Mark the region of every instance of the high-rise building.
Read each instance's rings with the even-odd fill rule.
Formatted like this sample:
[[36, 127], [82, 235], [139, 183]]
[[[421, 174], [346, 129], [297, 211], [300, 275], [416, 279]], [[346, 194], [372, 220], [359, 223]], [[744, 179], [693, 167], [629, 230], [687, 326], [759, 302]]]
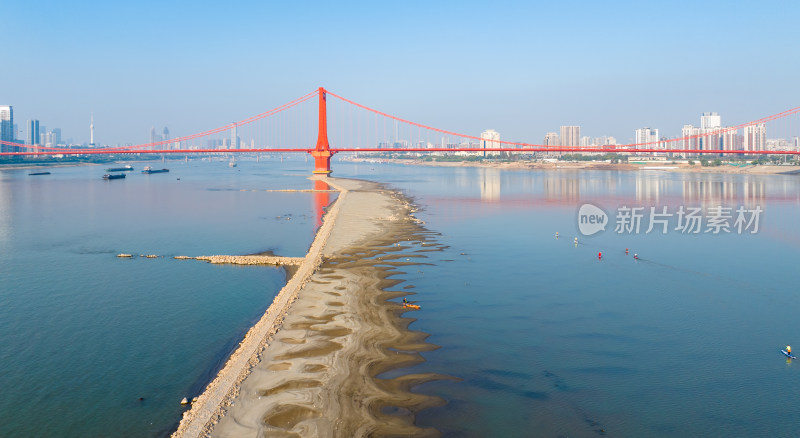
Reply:
[[[551, 147], [556, 148], [560, 145], [560, 139], [558, 133], [554, 132], [547, 132], [543, 140], [543, 145], [547, 147]], [[555, 154], [555, 152], [546, 152], [546, 154]]]
[[27, 121], [28, 128], [27, 135], [27, 145], [37, 145], [41, 144], [40, 141], [40, 133], [39, 120], [34, 119]]
[[704, 112], [701, 117], [701, 126], [697, 127], [690, 125], [684, 125], [682, 132], [681, 148], [694, 151], [699, 150], [735, 150], [740, 147], [740, 142], [735, 130], [728, 130], [722, 127], [720, 114], [713, 112]]
[[715, 112], [704, 112], [701, 118], [701, 129], [710, 129], [721, 128], [721, 118], [719, 114]]
[[659, 139], [659, 130], [655, 128], [643, 127], [645, 128], [636, 129], [635, 132], [634, 142], [636, 149], [655, 149], [660, 148]]
[[164, 127], [163, 132], [163, 139], [165, 142], [163, 146], [160, 148], [165, 149], [171, 149], [170, 146], [169, 139], [170, 141], [170, 133], [167, 127]]
[[687, 124], [684, 128], [684, 132], [691, 132], [691, 136], [698, 137], [684, 142], [693, 149], [698, 150], [722, 150], [726, 151], [741, 150], [743, 142], [742, 138], [737, 135], [737, 130], [722, 127], [720, 114], [713, 112], [704, 112], [701, 117], [701, 125], [698, 129]]
[[[14, 142], [16, 138], [15, 127], [13, 119], [13, 107], [8, 105], [0, 105], [0, 141], [9, 142]], [[12, 146], [5, 144], [0, 144], [0, 151], [6, 152], [7, 151], [12, 151]]]
[[489, 129], [481, 133], [480, 148], [485, 150], [477, 154], [486, 158], [487, 154], [486, 149], [500, 148], [500, 134], [494, 130]]
[[560, 146], [560, 139], [558, 133], [552, 132], [548, 132], [550, 133], [546, 133], [544, 138], [543, 143], [546, 146]]
[[238, 149], [239, 147], [239, 141], [238, 136], [237, 127], [236, 123], [233, 123], [233, 127], [231, 131], [231, 137], [230, 148], [234, 149]]
[[44, 132], [40, 134], [40, 143], [38, 144], [41, 144], [47, 147], [53, 147], [57, 145], [56, 138], [56, 137], [53, 131], [48, 131], [50, 132]]
[[52, 132], [53, 132], [55, 144], [58, 145], [62, 144], [62, 135], [61, 128], [53, 128]]
[[580, 126], [560, 126], [560, 140], [561, 146], [570, 147], [578, 147], [580, 144]]
[[[693, 151], [702, 149], [702, 139], [698, 136], [700, 136], [700, 128], [697, 128], [692, 125], [688, 124], [683, 126], [681, 133], [681, 149], [689, 150]], [[684, 157], [686, 154], [684, 152]]]
[[760, 123], [760, 124], [745, 126], [743, 132], [743, 150], [748, 151], [764, 151], [766, 146], [766, 123]]

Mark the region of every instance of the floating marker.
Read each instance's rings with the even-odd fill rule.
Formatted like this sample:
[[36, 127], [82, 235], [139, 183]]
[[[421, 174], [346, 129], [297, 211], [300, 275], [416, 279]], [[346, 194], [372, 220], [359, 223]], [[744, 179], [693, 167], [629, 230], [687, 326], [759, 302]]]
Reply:
[[629, 252], [629, 250], [627, 247], [625, 250], [625, 251], [626, 256]]
[[602, 252], [598, 252], [598, 259], [601, 259], [602, 257]]
[[637, 259], [638, 261], [638, 254], [635, 253], [634, 255], [634, 259]]

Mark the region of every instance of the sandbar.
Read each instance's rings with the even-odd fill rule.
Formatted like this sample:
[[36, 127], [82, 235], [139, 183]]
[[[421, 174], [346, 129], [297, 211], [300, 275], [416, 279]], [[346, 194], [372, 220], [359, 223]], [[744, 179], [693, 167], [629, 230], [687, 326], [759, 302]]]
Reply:
[[341, 193], [328, 210], [307, 255], [261, 319], [249, 332], [214, 380], [187, 412], [173, 437], [215, 436], [220, 437], [270, 436], [332, 437], [337, 436], [438, 436], [436, 429], [419, 427], [414, 424], [415, 413], [425, 408], [444, 404], [442, 399], [411, 391], [414, 386], [446, 376], [408, 372], [382, 376], [386, 371], [408, 367], [424, 360], [421, 353], [438, 347], [426, 342], [427, 334], [408, 329], [413, 319], [403, 316], [412, 311], [392, 299], [413, 295], [413, 285], [397, 287], [403, 280], [393, 278], [424, 263], [428, 252], [439, 250], [434, 233], [425, 230], [413, 215], [415, 207], [401, 194], [376, 183], [349, 179], [320, 177]]

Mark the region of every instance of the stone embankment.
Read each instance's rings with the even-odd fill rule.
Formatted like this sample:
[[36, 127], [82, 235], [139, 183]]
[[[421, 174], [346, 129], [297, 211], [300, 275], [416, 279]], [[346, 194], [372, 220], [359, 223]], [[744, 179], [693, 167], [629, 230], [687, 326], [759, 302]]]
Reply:
[[305, 258], [293, 257], [288, 257], [261, 255], [245, 255], [241, 256], [231, 255], [214, 255], [212, 256], [200, 256], [196, 257], [182, 256], [176, 256], [175, 259], [191, 259], [207, 261], [213, 264], [227, 264], [250, 265], [272, 265], [283, 266], [300, 265]]
[[[247, 333], [237, 349], [233, 352], [215, 378], [192, 405], [191, 409], [185, 412], [177, 430], [171, 436], [175, 438], [207, 436], [237, 394], [240, 386], [251, 370], [260, 360], [258, 352], [264, 349], [271, 337], [278, 331], [291, 305], [297, 298], [300, 291], [309, 281], [311, 274], [322, 264], [322, 253], [332, 229], [341, 204], [348, 191], [332, 181], [325, 179], [329, 184], [340, 192], [339, 196], [328, 210], [305, 258], [296, 258], [268, 256], [224, 256], [194, 257], [193, 259], [206, 260], [212, 263], [233, 263], [225, 260], [260, 260], [262, 265], [266, 259], [283, 259], [290, 260], [298, 266], [298, 271], [280, 291], [262, 317]], [[174, 258], [192, 258], [179, 256]]]

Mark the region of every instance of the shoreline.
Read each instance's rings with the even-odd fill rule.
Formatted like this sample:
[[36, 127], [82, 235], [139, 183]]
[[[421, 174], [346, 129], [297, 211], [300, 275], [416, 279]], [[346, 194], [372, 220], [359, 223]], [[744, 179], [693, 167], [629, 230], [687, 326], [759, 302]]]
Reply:
[[[313, 242], [303, 261], [259, 321], [251, 328], [215, 378], [185, 413], [173, 437], [226, 436], [241, 434], [292, 433], [321, 436], [363, 434], [365, 427], [374, 432], [437, 436], [436, 430], [418, 428], [413, 423], [413, 411], [444, 403], [438, 398], [409, 392], [414, 384], [449, 377], [432, 375], [409, 375], [387, 380], [375, 378], [379, 373], [424, 360], [419, 353], [436, 347], [425, 342], [426, 334], [409, 330], [410, 320], [401, 316], [406, 311], [401, 304], [389, 300], [414, 293], [387, 290], [403, 281], [391, 279], [400, 267], [416, 264], [411, 257], [425, 257], [420, 254], [398, 254], [412, 247], [400, 244], [412, 240], [424, 247], [423, 251], [436, 251], [436, 244], [426, 243], [427, 233], [410, 214], [415, 210], [405, 198], [379, 184], [359, 180], [316, 177], [336, 188], [340, 194], [328, 210]], [[385, 409], [400, 409], [400, 416], [381, 413]], [[360, 394], [359, 402], [354, 404], [352, 394]]]
[[75, 162], [73, 163], [31, 163], [27, 164], [17, 163], [4, 163], [0, 164], [0, 171], [9, 170], [27, 170], [45, 168], [52, 168], [75, 167], [88, 165], [95, 166], [99, 166], [110, 163], [81, 162]]
[[749, 165], [740, 167], [727, 165], [713, 166], [690, 165], [683, 163], [674, 164], [670, 161], [655, 161], [643, 163], [619, 163], [615, 164], [603, 162], [579, 161], [568, 161], [548, 162], [534, 161], [496, 162], [462, 161], [444, 161], [440, 162], [415, 159], [381, 158], [356, 158], [350, 157], [346, 161], [358, 163], [368, 163], [372, 162], [437, 167], [468, 167], [491, 168], [509, 170], [605, 170], [628, 171], [648, 171], [694, 173], [770, 175], [791, 175], [800, 174], [800, 166], [785, 165]]

